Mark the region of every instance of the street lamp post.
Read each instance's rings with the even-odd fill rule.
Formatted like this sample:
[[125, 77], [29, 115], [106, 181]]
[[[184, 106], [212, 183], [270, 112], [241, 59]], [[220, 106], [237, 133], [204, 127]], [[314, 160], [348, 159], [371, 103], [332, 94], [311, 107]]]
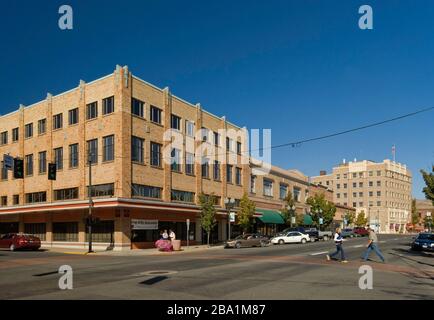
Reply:
[[292, 224], [293, 224], [292, 220], [295, 212], [296, 207], [293, 205], [291, 206], [287, 205], [287, 210], [289, 211], [290, 215], [290, 226], [292, 229]]
[[319, 219], [319, 231], [321, 231], [321, 227], [322, 223], [321, 222], [323, 210], [320, 208], [318, 208], [314, 211], [317, 215], [318, 213]]
[[231, 225], [230, 210], [234, 208], [235, 206], [235, 199], [231, 198], [225, 198], [225, 200], [224, 201], [227, 212], [228, 226], [228, 240], [230, 240], [231, 236]]
[[88, 163], [89, 167], [89, 193], [88, 191], [89, 198], [88, 217], [88, 229], [89, 243], [88, 253], [92, 253], [93, 252], [92, 247], [92, 222], [93, 224], [92, 211], [93, 202], [92, 199], [92, 169], [91, 171], [92, 164], [92, 160], [90, 156], [89, 159]]

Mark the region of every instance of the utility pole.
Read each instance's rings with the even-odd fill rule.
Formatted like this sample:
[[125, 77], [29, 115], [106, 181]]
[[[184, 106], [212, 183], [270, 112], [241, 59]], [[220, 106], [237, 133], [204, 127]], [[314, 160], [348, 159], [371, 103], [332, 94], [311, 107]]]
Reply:
[[88, 224], [88, 228], [89, 244], [88, 253], [92, 253], [93, 252], [92, 247], [92, 225], [93, 221], [92, 216], [92, 208], [93, 204], [92, 197], [92, 170], [91, 166], [92, 164], [92, 160], [90, 156], [89, 157], [88, 163], [89, 167], [89, 189], [88, 193], [89, 199]]

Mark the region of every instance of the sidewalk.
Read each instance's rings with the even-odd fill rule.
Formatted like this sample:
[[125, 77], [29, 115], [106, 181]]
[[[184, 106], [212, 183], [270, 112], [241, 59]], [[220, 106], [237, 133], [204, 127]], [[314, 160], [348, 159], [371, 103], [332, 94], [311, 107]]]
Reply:
[[199, 252], [211, 250], [223, 249], [224, 245], [217, 245], [208, 247], [207, 245], [193, 245], [195, 246], [182, 247], [180, 251], [163, 252], [155, 248], [149, 249], [140, 249], [120, 251], [116, 251], [110, 250], [111, 251], [104, 250], [100, 250], [96, 249], [94, 253], [88, 254], [86, 249], [76, 249], [54, 248], [43, 248], [49, 252], [53, 252], [67, 254], [83, 255], [104, 256], [136, 256], [159, 255], [176, 255], [195, 252]]

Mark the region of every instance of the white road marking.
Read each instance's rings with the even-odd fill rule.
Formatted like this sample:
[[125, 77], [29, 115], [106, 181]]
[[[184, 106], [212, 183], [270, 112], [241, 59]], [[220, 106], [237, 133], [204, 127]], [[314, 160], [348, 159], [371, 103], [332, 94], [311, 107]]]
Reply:
[[384, 241], [379, 241], [379, 243], [386, 243], [386, 241], [382, 240]]
[[312, 256], [324, 254], [328, 253], [328, 251], [323, 251], [325, 252], [320, 252], [309, 254]]
[[363, 245], [354, 245], [356, 246], [352, 246], [352, 248], [359, 248], [365, 246]]

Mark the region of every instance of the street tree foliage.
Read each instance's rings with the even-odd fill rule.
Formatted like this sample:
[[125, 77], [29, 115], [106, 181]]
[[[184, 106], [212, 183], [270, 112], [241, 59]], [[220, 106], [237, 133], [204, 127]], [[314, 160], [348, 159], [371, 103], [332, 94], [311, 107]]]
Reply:
[[288, 209], [288, 207], [290, 208], [293, 206], [295, 206], [295, 200], [294, 200], [291, 192], [289, 191], [287, 195], [284, 200], [284, 205], [280, 212], [283, 219], [286, 225], [290, 225], [291, 223], [291, 210], [293, 209]]
[[356, 226], [359, 227], [363, 227], [367, 225], [368, 219], [369, 218], [365, 217], [365, 212], [362, 210], [357, 216], [355, 223]]
[[344, 217], [346, 219], [347, 223], [347, 225], [352, 225], [354, 223], [356, 216], [355, 212], [351, 211], [352, 212], [348, 211], [347, 211]]
[[421, 173], [423, 177], [424, 181], [426, 185], [423, 189], [426, 199], [431, 200], [434, 206], [434, 165], [432, 168], [432, 173], [428, 173], [423, 170], [421, 170]]
[[[324, 193], [319, 194], [315, 194], [312, 198], [312, 196], [308, 198], [306, 202], [311, 208], [311, 212], [312, 216], [313, 224], [318, 227], [319, 225], [319, 218], [322, 217], [323, 219], [323, 225], [327, 227], [332, 223], [336, 212], [336, 207], [333, 203], [325, 199]], [[320, 209], [322, 210], [322, 214], [317, 213]]]
[[419, 215], [417, 211], [416, 203], [416, 199], [412, 199], [411, 216], [411, 221], [413, 225], [414, 225], [418, 224], [420, 219], [419, 220]]
[[249, 199], [246, 193], [245, 193], [242, 198], [240, 202], [240, 209], [238, 213], [238, 224], [244, 232], [248, 232], [250, 229], [253, 223], [253, 216], [255, 212], [256, 208], [255, 203]]
[[216, 208], [214, 207], [215, 199], [214, 195], [207, 196], [202, 193], [199, 197], [199, 202], [201, 210], [200, 215], [201, 224], [203, 228], [207, 234], [207, 243], [209, 247], [210, 235], [217, 222], [216, 217]]

